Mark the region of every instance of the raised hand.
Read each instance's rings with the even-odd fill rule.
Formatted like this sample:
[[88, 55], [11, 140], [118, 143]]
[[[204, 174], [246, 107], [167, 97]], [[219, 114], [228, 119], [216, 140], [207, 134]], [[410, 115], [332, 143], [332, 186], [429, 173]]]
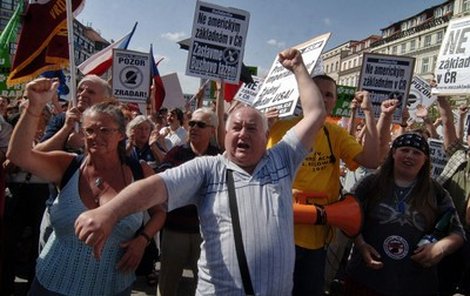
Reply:
[[46, 103], [50, 102], [56, 92], [60, 82], [51, 79], [43, 78], [39, 78], [27, 83], [25, 90], [25, 94], [29, 101], [29, 106], [37, 105], [42, 107], [46, 105]]
[[283, 51], [278, 55], [279, 61], [286, 69], [293, 71], [297, 66], [302, 65], [303, 62], [302, 57], [299, 50], [293, 48], [289, 48], [289, 49]]
[[352, 100], [355, 100], [358, 105], [359, 103], [360, 108], [363, 110], [371, 111], [372, 109], [372, 103], [370, 99], [369, 92], [365, 91], [359, 91], [355, 93], [355, 98]]

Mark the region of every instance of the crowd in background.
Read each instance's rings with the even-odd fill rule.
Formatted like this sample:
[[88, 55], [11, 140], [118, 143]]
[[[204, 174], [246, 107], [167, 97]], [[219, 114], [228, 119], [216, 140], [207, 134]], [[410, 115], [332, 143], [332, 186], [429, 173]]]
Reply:
[[[106, 276], [86, 273], [102, 268], [91, 264], [92, 250], [75, 237], [74, 221], [83, 211], [104, 205], [130, 183], [183, 164], [197, 157], [224, 153], [226, 127], [223, 105], [223, 85], [217, 84], [218, 93], [215, 107], [201, 107], [202, 91], [198, 95], [196, 110], [187, 107], [169, 109], [163, 108], [152, 114], [144, 114], [132, 104], [121, 103], [111, 97], [108, 83], [97, 76], [85, 76], [78, 85], [76, 107], [58, 98], [52, 80], [42, 79], [31, 82], [22, 97], [11, 100], [0, 96], [0, 154], [3, 165], [0, 190], [5, 191], [0, 207], [4, 211], [1, 234], [2, 253], [1, 290], [6, 296], [14, 293], [14, 280], [21, 269], [36, 295], [50, 291], [73, 294], [92, 295], [98, 291], [104, 295], [129, 295], [136, 274], [146, 276], [150, 284], [156, 285], [155, 261], [161, 260], [158, 292], [162, 295], [176, 295], [183, 268], [189, 267], [195, 275], [190, 291], [196, 293], [198, 266], [202, 240], [197, 206], [189, 205], [168, 212], [164, 205], [156, 205], [119, 223], [103, 252], [109, 263]], [[449, 97], [437, 98], [438, 117], [432, 118], [426, 108], [418, 107], [417, 115], [421, 123], [409, 121], [406, 107], [400, 125], [392, 124], [392, 116], [400, 102], [393, 98], [382, 102], [380, 118], [375, 119], [371, 113], [372, 105], [367, 92], [357, 92], [351, 104], [351, 118], [345, 127], [327, 119], [315, 136], [313, 150], [307, 153], [293, 182], [293, 189], [311, 194], [308, 204], [329, 205], [339, 200], [344, 192], [354, 192], [364, 211], [363, 232], [353, 240], [328, 225], [295, 225], [293, 231], [295, 242], [295, 262], [292, 275], [294, 295], [450, 295], [457, 292], [470, 293], [470, 252], [468, 240], [470, 219], [470, 163], [469, 159], [470, 129], [464, 139], [464, 124], [469, 105], [453, 106], [460, 119], [455, 126]], [[433, 180], [430, 174], [430, 151], [427, 138], [442, 138], [449, 160], [441, 175]], [[276, 113], [269, 115], [267, 147], [273, 147], [302, 119], [276, 120]], [[327, 115], [331, 113], [337, 99], [336, 82], [325, 74], [312, 78], [320, 91]], [[448, 211], [453, 214], [441, 238], [426, 245], [416, 246], [423, 236], [432, 232], [438, 220]], [[366, 117], [360, 121], [354, 116], [360, 107]], [[67, 199], [78, 194], [83, 203]], [[59, 269], [67, 263], [77, 269]], [[44, 99], [46, 92], [51, 92], [51, 102]], [[441, 135], [435, 130], [440, 125]]]

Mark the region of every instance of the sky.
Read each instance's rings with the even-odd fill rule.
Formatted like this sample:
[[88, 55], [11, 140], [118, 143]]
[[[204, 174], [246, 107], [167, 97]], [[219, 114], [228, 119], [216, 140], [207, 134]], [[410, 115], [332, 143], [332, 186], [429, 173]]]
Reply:
[[[330, 49], [350, 40], [360, 40], [374, 34], [381, 34], [380, 29], [416, 14], [427, 8], [446, 2], [442, 0], [327, 0], [229, 0], [204, 0], [207, 2], [227, 7], [233, 7], [248, 11], [250, 15], [248, 30], [243, 61], [245, 65], [258, 67], [258, 75], [263, 76], [267, 74], [278, 52], [327, 32], [332, 34], [324, 50]], [[128, 49], [147, 53], [152, 42], [156, 60], [164, 58], [159, 65], [160, 74], [164, 75], [176, 72], [184, 93], [195, 93], [199, 86], [199, 78], [185, 75], [187, 55], [187, 51], [180, 49], [176, 42], [191, 36], [196, 0], [86, 0], [85, 7], [77, 17], [80, 22], [95, 29], [107, 40], [116, 40], [130, 31], [137, 20], [138, 25]]]

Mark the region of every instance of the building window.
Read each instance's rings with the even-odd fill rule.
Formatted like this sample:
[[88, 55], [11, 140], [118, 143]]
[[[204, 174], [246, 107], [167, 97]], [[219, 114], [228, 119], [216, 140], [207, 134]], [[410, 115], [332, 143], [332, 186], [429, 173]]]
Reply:
[[470, 11], [470, 0], [464, 0], [462, 6], [462, 12]]
[[393, 46], [392, 49], [392, 54], [396, 55], [397, 53], [398, 46]]
[[435, 17], [441, 17], [443, 15], [443, 11], [441, 7], [439, 7], [435, 9], [434, 13]]
[[329, 73], [329, 65], [326, 65], [326, 71], [324, 72]]
[[406, 43], [405, 43], [401, 44], [401, 46], [400, 53], [403, 54], [406, 52]]
[[410, 43], [410, 51], [414, 51], [416, 48], [416, 40], [411, 40]]
[[12, 10], [14, 9], [13, 0], [4, 0], [2, 1], [1, 2], [1, 7], [5, 9]]
[[443, 31], [439, 31], [438, 33], [437, 31], [436, 38], [436, 42], [437, 44], [442, 43], [443, 39]]
[[335, 71], [338, 71], [339, 69], [338, 70], [339, 64], [338, 60], [335, 64]]
[[430, 46], [431, 44], [431, 35], [426, 35], [424, 38], [424, 46]]
[[422, 59], [421, 72], [423, 74], [429, 72], [430, 66], [429, 61], [430, 63], [430, 61], [429, 57], [426, 57]]

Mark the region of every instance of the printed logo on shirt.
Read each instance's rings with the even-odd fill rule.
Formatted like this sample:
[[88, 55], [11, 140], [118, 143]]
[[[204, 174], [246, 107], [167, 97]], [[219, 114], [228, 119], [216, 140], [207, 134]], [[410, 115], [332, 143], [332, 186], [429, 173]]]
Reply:
[[331, 165], [330, 156], [329, 154], [325, 154], [321, 152], [316, 151], [312, 153], [311, 153], [306, 157], [302, 163], [302, 166], [311, 168], [312, 172], [318, 172], [323, 170], [330, 165]]
[[393, 235], [388, 237], [384, 240], [383, 246], [384, 252], [385, 250], [386, 255], [395, 260], [400, 260], [404, 258], [408, 254], [409, 250], [409, 245], [407, 241], [403, 238], [397, 235]]

